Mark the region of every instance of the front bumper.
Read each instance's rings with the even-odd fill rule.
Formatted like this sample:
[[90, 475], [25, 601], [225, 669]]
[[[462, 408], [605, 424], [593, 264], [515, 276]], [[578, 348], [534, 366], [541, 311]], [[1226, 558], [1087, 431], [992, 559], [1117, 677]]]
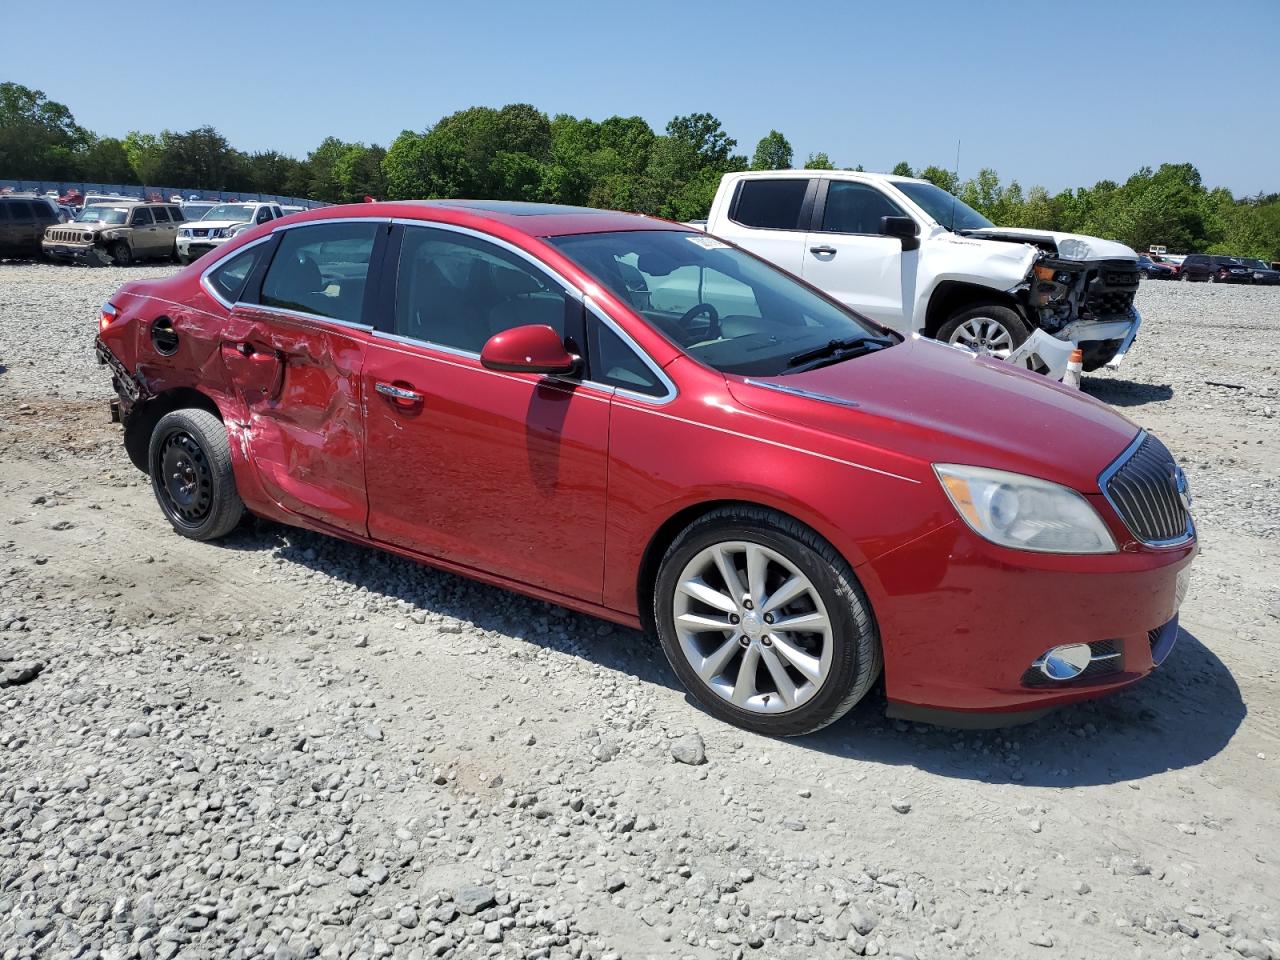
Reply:
[[1131, 307], [1127, 316], [1072, 321], [1054, 334], [1038, 329], [1011, 353], [1007, 360], [1025, 366], [1038, 358], [1039, 362], [1034, 369], [1043, 369], [1046, 376], [1054, 380], [1062, 380], [1071, 352], [1078, 347], [1087, 350], [1092, 345], [1118, 341], [1118, 346], [1106, 365], [1117, 369], [1135, 340], [1142, 323], [1141, 316], [1136, 308]]
[[176, 248], [179, 256], [185, 259], [194, 260], [215, 249], [227, 243], [232, 238], [222, 237], [187, 237], [179, 236], [176, 240]]
[[92, 242], [82, 243], [42, 240], [42, 249], [46, 258], [97, 265], [109, 261], [109, 258], [103, 250]]
[[[990, 544], [958, 520], [859, 569], [881, 631], [890, 714], [921, 719], [949, 716], [951, 720], [933, 720], [963, 726], [998, 726], [1025, 721], [1058, 706], [1106, 695], [1135, 683], [1152, 672], [1168, 654], [1177, 635], [1177, 611], [1186, 586], [1185, 575], [1197, 550], [1195, 539], [1167, 549], [1127, 548], [1113, 554], [1087, 556], [1043, 554], [1011, 550]], [[1070, 643], [1103, 644], [1118, 655], [1106, 670], [1064, 682], [1049, 682], [1030, 673], [1031, 665], [1052, 647]], [[1111, 514], [1098, 495], [1089, 498], [1104, 516]]]

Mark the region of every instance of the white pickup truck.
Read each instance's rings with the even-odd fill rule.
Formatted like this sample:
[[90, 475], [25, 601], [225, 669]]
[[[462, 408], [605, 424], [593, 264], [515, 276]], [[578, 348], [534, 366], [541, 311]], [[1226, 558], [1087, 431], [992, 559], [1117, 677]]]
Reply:
[[1006, 359], [1060, 380], [1073, 348], [1082, 348], [1084, 370], [1119, 365], [1142, 323], [1133, 301], [1139, 285], [1138, 255], [1126, 245], [1094, 237], [1019, 228], [1000, 228], [950, 194], [925, 180], [832, 169], [728, 173], [720, 184], [704, 229], [785, 268], [866, 316], [904, 334], [916, 333]]

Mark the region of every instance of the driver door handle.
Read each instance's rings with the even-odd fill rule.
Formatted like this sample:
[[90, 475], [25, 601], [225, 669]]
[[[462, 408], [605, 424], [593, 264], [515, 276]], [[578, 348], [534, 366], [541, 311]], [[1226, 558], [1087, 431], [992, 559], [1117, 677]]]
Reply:
[[828, 245], [818, 245], [810, 247], [810, 252], [816, 255], [834, 255], [838, 252], [835, 247]]
[[415, 403], [424, 401], [424, 395], [418, 391], [383, 382], [375, 382], [375, 388], [377, 392], [394, 400]]

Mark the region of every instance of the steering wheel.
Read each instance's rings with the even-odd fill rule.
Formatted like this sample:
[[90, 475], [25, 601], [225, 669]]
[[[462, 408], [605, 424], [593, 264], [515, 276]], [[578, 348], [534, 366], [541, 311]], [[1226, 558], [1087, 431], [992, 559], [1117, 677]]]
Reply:
[[[706, 315], [708, 319], [708, 326], [705, 339], [715, 339], [720, 336], [721, 328], [719, 313], [714, 306], [705, 302], [700, 302], [685, 312], [678, 321], [681, 332], [685, 332], [686, 326], [692, 319], [702, 314]], [[689, 342], [697, 342], [696, 338]]]

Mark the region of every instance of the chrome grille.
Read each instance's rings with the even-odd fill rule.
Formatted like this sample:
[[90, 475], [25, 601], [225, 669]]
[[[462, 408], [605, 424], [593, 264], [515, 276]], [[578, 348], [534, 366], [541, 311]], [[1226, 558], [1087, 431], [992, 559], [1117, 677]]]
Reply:
[[83, 231], [67, 229], [51, 229], [47, 231], [47, 238], [53, 241], [62, 242], [85, 242], [85, 234]]
[[1142, 433], [1139, 438], [1100, 478], [1101, 488], [1128, 528], [1140, 540], [1148, 544], [1165, 544], [1186, 539], [1190, 531], [1190, 518], [1183, 498], [1186, 491], [1185, 478], [1167, 448], [1156, 438]]

